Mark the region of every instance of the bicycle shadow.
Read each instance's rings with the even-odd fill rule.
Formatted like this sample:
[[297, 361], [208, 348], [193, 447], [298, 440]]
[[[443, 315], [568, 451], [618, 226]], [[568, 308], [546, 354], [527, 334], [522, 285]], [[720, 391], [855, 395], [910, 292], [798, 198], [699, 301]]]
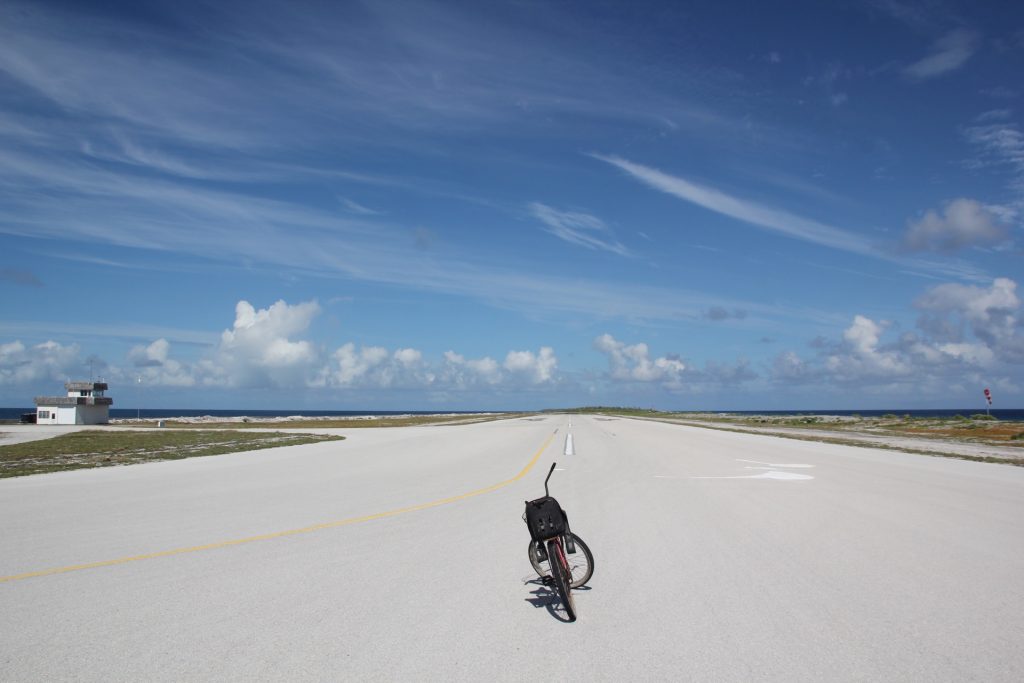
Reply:
[[[553, 583], [546, 582], [538, 576], [531, 579], [523, 579], [524, 585], [535, 587], [530, 592], [533, 597], [525, 598], [526, 602], [532, 605], [535, 609], [546, 608], [549, 614], [556, 619], [564, 623], [572, 623], [573, 620], [569, 619], [568, 615]], [[573, 588], [573, 592], [584, 592], [592, 590], [589, 586], [582, 586], [578, 588]]]

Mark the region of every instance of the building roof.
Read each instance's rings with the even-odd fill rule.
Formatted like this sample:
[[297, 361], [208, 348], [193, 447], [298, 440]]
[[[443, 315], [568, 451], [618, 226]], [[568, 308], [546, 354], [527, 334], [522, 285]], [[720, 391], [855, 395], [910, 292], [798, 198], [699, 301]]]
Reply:
[[34, 399], [36, 407], [90, 405], [112, 405], [113, 401], [112, 397], [103, 397], [63, 396], [39, 396]]
[[70, 381], [65, 383], [65, 388], [69, 391], [83, 391], [87, 390], [96, 391], [104, 391], [108, 389], [108, 384], [104, 382], [80, 381]]

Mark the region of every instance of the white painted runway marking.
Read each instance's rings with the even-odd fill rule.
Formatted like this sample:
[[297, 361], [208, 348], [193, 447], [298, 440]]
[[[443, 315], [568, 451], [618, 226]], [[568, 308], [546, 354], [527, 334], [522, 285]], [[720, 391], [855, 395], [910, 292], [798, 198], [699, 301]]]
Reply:
[[814, 476], [789, 472], [779, 471], [768, 471], [760, 474], [752, 475], [726, 476], [709, 476], [689, 477], [692, 479], [760, 479], [783, 480], [795, 481], [798, 480], [813, 480]]
[[687, 477], [667, 475], [654, 475], [654, 478], [667, 479], [760, 479], [786, 481], [814, 480], [814, 476], [789, 472], [773, 470], [754, 475], [722, 476], [701, 476]]
[[672, 479], [762, 479], [788, 481], [813, 480], [814, 476], [777, 470], [774, 468], [814, 468], [814, 465], [798, 463], [783, 464], [769, 463], [744, 459], [736, 459], [737, 462], [750, 463], [757, 466], [744, 466], [745, 470], [766, 470], [759, 474], [723, 476], [702, 476], [688, 477], [665, 475], [655, 475], [655, 478]]
[[769, 463], [757, 461], [741, 459], [737, 459], [738, 462], [742, 462], [768, 466], [772, 468], [813, 468], [813, 465], [805, 464], [783, 464]]

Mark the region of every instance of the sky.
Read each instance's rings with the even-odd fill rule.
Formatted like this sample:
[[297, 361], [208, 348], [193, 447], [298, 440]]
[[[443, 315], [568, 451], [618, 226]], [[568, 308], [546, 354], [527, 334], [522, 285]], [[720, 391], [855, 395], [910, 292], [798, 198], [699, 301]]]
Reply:
[[1024, 408], [1024, 4], [930, 0], [838, 0], [834, 2], [390, 2], [6, 2], [0, 4], [0, 406], [32, 406], [32, 396], [60, 393], [67, 378], [107, 380], [115, 407], [348, 410], [504, 410], [606, 405], [685, 410], [983, 408], [987, 386], [997, 407]]

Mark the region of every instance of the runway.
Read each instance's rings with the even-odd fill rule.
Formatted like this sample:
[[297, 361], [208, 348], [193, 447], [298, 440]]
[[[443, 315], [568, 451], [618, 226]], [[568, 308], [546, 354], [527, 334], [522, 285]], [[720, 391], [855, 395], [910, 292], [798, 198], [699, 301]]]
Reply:
[[[1024, 468], [978, 463], [625, 419], [556, 415], [459, 426], [343, 430], [345, 441], [124, 467], [66, 472], [0, 481], [0, 669], [5, 680], [519, 680], [535, 677], [557, 680], [683, 679], [727, 681], [1024, 680], [1024, 653], [1017, 642], [1024, 629]], [[543, 494], [543, 475], [558, 460], [550, 489], [568, 511], [573, 529], [588, 542], [596, 557], [594, 578], [576, 597], [579, 621], [565, 624], [548, 589], [536, 583], [525, 553], [529, 535], [521, 519], [523, 501]], [[575, 455], [562, 454], [571, 432]]]

